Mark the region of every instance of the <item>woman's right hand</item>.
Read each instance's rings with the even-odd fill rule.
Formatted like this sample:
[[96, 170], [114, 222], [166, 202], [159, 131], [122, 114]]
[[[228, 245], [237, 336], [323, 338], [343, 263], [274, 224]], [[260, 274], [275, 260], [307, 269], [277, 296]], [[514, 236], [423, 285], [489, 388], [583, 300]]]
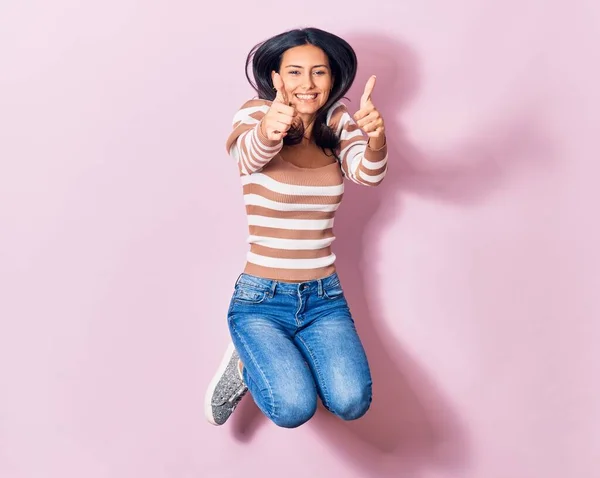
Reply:
[[272, 103], [270, 108], [266, 114], [262, 119], [260, 125], [261, 131], [266, 138], [275, 141], [280, 141], [285, 137], [297, 114], [295, 108], [291, 106], [284, 88], [283, 80], [279, 74], [275, 73], [273, 79], [274, 86], [277, 93], [275, 98]]

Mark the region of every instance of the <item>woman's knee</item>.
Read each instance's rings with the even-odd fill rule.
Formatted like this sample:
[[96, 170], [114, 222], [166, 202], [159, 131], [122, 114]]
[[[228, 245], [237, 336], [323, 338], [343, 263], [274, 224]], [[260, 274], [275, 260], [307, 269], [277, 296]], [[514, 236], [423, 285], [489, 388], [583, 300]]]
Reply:
[[327, 406], [327, 409], [344, 420], [355, 420], [364, 416], [370, 407], [372, 399], [372, 390], [370, 384], [359, 387], [350, 388], [329, 398]]
[[300, 396], [292, 397], [288, 397], [278, 402], [269, 417], [277, 426], [285, 428], [295, 428], [305, 423], [313, 417], [317, 408], [317, 404], [316, 395], [307, 393]]

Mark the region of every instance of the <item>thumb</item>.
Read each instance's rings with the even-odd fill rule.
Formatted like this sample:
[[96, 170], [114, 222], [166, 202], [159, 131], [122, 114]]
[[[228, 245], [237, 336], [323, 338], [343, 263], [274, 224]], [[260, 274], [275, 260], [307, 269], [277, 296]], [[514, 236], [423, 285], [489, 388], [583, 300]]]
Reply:
[[281, 103], [288, 104], [287, 98], [287, 94], [285, 93], [284, 84], [280, 74], [275, 72], [273, 76], [273, 84], [276, 91], [276, 96], [274, 100]]
[[361, 108], [365, 107], [367, 102], [371, 101], [371, 95], [374, 89], [376, 81], [376, 76], [372, 75], [367, 82], [365, 86], [364, 92], [360, 100], [360, 106]]

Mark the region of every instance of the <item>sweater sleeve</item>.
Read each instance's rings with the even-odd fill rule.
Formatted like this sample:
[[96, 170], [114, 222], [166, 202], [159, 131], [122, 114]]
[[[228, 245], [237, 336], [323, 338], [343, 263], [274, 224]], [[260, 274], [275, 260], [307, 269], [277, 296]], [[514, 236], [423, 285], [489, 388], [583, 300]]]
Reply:
[[356, 183], [368, 186], [375, 186], [380, 184], [383, 180], [387, 171], [387, 144], [377, 150], [371, 149], [368, 145], [368, 138], [358, 126], [349, 113], [345, 104], [338, 102], [332, 106], [328, 123], [340, 137], [340, 145], [337, 153], [339, 158], [342, 171], [345, 177]]
[[260, 129], [260, 122], [269, 110], [271, 102], [266, 100], [254, 99], [245, 103], [233, 117], [233, 128], [226, 142], [227, 151], [237, 162], [241, 175], [247, 175], [261, 170], [281, 149], [284, 141], [276, 141], [270, 140], [263, 135]]

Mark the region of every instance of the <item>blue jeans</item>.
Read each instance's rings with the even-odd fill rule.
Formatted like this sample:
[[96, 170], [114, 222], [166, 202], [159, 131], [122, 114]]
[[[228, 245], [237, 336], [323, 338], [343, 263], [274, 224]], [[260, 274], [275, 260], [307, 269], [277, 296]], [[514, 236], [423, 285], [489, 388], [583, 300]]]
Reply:
[[242, 274], [236, 283], [228, 314], [228, 323], [233, 342], [244, 365], [244, 380], [255, 402], [262, 412], [278, 426], [289, 428], [297, 427], [309, 420], [315, 414], [318, 395], [326, 409], [345, 420], [357, 419], [366, 413], [370, 405], [372, 396], [372, 382], [368, 363], [337, 274], [321, 279], [300, 283], [286, 283]]

